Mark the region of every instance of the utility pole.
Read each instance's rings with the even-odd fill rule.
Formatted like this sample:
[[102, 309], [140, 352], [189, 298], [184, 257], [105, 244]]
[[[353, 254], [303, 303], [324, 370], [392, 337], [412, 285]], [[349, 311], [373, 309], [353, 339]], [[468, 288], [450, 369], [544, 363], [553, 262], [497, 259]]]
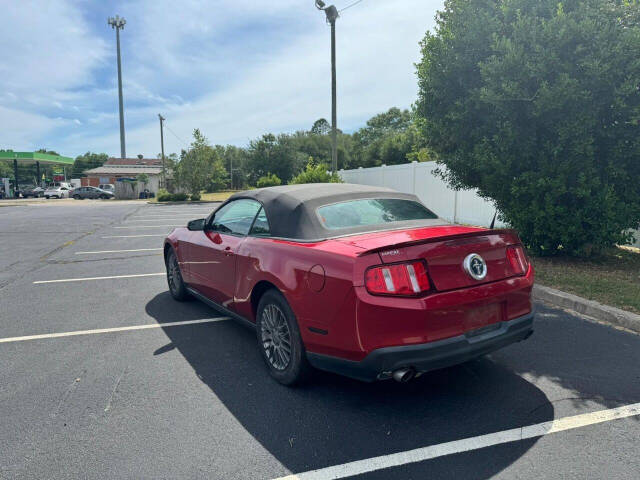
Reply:
[[325, 12], [327, 21], [331, 27], [331, 59], [332, 89], [332, 130], [331, 134], [332, 144], [332, 172], [336, 173], [338, 169], [337, 154], [337, 93], [336, 70], [336, 33], [335, 29], [336, 21], [339, 16], [337, 8], [333, 5], [326, 7], [322, 0], [315, 0], [315, 4], [318, 9]]
[[120, 38], [119, 33], [124, 27], [127, 21], [117, 15], [114, 17], [108, 17], [108, 23], [112, 28], [116, 30], [117, 56], [118, 81], [119, 101], [120, 132], [121, 154], [121, 158], [126, 158], [125, 138], [124, 127], [123, 97], [122, 90], [121, 58], [120, 47]]
[[163, 183], [162, 187], [166, 189], [166, 181], [165, 158], [164, 150], [163, 131], [163, 123], [166, 119], [160, 114], [158, 114], [159, 119], [160, 123], [160, 131], [161, 147], [162, 169], [162, 183]]

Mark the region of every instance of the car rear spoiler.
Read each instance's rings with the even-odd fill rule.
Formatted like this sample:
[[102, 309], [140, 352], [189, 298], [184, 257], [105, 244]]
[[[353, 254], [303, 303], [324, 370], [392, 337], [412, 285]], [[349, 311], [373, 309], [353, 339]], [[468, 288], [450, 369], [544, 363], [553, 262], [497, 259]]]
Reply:
[[497, 229], [491, 230], [487, 229], [473, 232], [440, 236], [397, 243], [365, 250], [357, 254], [358, 257], [379, 252], [411, 246], [421, 244], [452, 240], [457, 240], [482, 236], [499, 235], [512, 235], [518, 238], [517, 232], [513, 229]]

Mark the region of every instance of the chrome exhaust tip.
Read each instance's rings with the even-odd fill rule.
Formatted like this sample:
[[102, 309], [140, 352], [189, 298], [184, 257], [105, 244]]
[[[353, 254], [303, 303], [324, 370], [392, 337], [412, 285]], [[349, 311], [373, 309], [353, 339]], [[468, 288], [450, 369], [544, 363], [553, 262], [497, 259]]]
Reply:
[[412, 368], [401, 368], [394, 371], [392, 375], [393, 379], [400, 383], [407, 383], [415, 377], [415, 370]]

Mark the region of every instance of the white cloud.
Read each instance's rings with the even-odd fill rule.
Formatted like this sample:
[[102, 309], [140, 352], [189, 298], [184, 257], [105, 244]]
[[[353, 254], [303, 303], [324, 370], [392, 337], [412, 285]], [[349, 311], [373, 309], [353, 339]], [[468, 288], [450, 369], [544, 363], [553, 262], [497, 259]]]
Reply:
[[2, 60], [0, 64], [0, 92], [6, 92], [0, 98], [1, 143], [14, 149], [29, 148], [42, 143], [50, 133], [66, 125], [72, 126], [75, 122], [59, 118], [67, 108], [63, 98], [67, 90], [93, 84], [92, 71], [103, 62], [106, 54], [105, 43], [91, 32], [74, 2], [62, 0], [54, 2], [46, 0], [24, 0], [19, 2], [5, 2], [2, 7], [2, 27], [0, 31], [0, 44], [2, 48]]
[[44, 137], [47, 133], [53, 129], [66, 127], [71, 123], [61, 118], [49, 118], [45, 116], [31, 113], [16, 109], [7, 108], [0, 105], [0, 149], [12, 149], [17, 151], [21, 151], [25, 150], [30, 151], [45, 145], [39, 145], [38, 140]]
[[[276, 132], [307, 128], [319, 117], [330, 118], [330, 52], [329, 29], [324, 23], [320, 13], [306, 6], [295, 8], [294, 14], [312, 16], [312, 28], [296, 36], [294, 42], [269, 45], [270, 55], [261, 57], [255, 62], [245, 63], [242, 58], [226, 59], [223, 66], [235, 80], [218, 91], [213, 91], [187, 104], [176, 102], [166, 104], [163, 111], [169, 126], [183, 139], [188, 141], [193, 128], [199, 127], [213, 143], [246, 144], [248, 140], [268, 131]], [[357, 128], [367, 118], [392, 106], [409, 107], [416, 98], [417, 88], [414, 63], [419, 59], [419, 43], [427, 30], [433, 26], [433, 19], [440, 2], [426, 2], [422, 0], [405, 0], [401, 2], [373, 1], [345, 12], [337, 26], [338, 62], [339, 127], [346, 129]], [[135, 112], [136, 116], [148, 115], [149, 120], [146, 124], [127, 130], [127, 152], [154, 155], [159, 149], [156, 109], [145, 109]], [[169, 133], [165, 135], [166, 150], [178, 152], [184, 145]], [[164, 44], [161, 50], [171, 52], [182, 42], [178, 38], [175, 44]], [[174, 58], [158, 68], [173, 68]], [[118, 151], [116, 144], [111, 146], [110, 152]], [[217, 55], [208, 62], [217, 62]]]
[[[122, 38], [127, 151], [130, 156], [140, 153], [151, 156], [159, 151], [159, 133], [157, 113], [162, 112], [170, 129], [189, 142], [193, 128], [200, 128], [212, 142], [242, 144], [263, 133], [309, 128], [318, 117], [330, 118], [330, 55], [329, 28], [324, 22], [323, 13], [315, 10], [312, 1], [284, 0], [268, 3], [251, 0], [221, 0], [216, 2], [143, 0], [123, 3], [110, 9], [128, 19]], [[442, 0], [366, 0], [357, 6], [344, 12], [337, 25], [338, 51], [338, 103], [339, 126], [347, 130], [359, 127], [368, 117], [394, 106], [408, 108], [416, 98], [417, 86], [414, 63], [419, 59], [419, 42], [427, 30], [433, 27], [435, 10], [442, 7]], [[111, 64], [113, 52], [104, 53], [104, 43], [81, 30], [72, 51], [102, 52], [89, 57], [93, 66], [85, 69], [75, 67], [77, 83], [53, 79], [57, 90], [49, 96], [48, 105], [55, 101], [70, 109], [75, 105], [84, 116], [75, 111], [69, 117], [81, 120], [84, 125], [62, 130], [53, 147], [72, 155], [91, 150], [117, 154], [119, 150], [117, 95], [114, 66], [111, 78], [95, 86], [92, 80], [92, 69], [101, 66], [105, 56]], [[185, 146], [167, 131], [165, 141], [166, 152], [177, 152]], [[71, 57], [70, 64], [75, 65], [75, 54], [52, 52], [52, 56]], [[30, 100], [35, 104], [42, 99], [41, 93], [32, 89]], [[3, 89], [24, 96], [25, 92], [14, 86]], [[339, 9], [349, 4], [351, 0], [335, 0]], [[88, 85], [93, 87], [74, 92], [72, 86]]]

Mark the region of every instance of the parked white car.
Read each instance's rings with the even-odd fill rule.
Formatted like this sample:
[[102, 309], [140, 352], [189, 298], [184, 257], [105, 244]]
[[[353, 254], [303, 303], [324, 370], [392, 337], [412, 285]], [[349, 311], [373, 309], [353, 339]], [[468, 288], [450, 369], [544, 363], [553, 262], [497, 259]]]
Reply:
[[51, 198], [69, 198], [69, 188], [66, 186], [49, 186], [44, 193], [44, 197], [48, 199]]

